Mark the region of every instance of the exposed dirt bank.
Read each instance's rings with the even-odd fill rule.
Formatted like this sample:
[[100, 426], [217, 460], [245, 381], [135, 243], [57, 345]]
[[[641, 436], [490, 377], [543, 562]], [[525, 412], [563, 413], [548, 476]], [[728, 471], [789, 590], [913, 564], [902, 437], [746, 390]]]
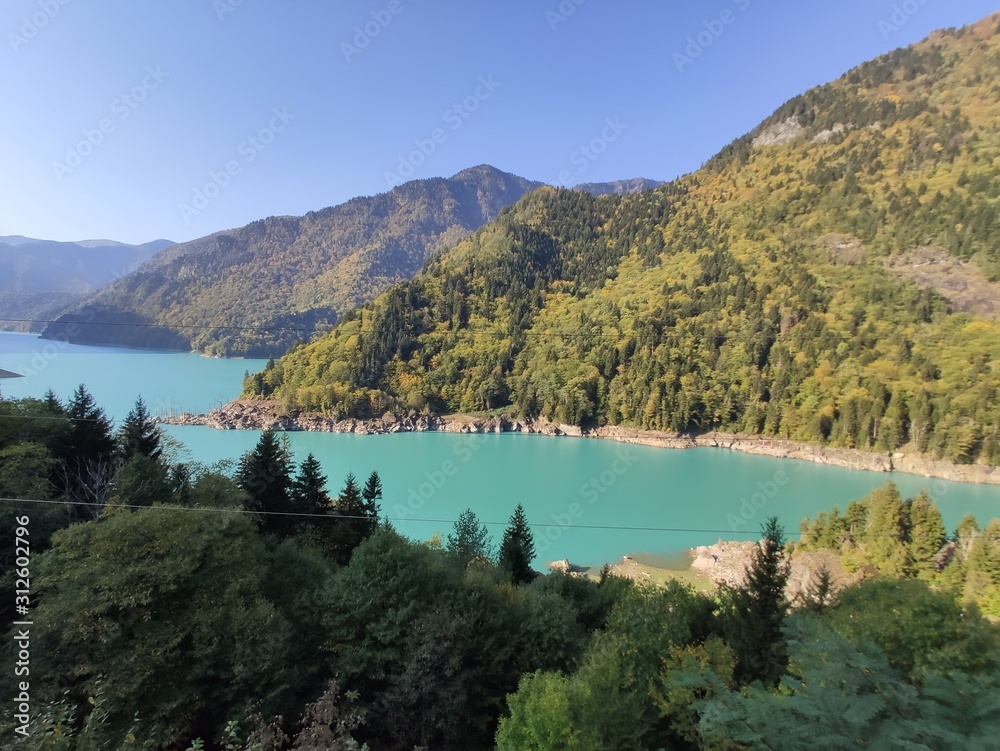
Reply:
[[497, 417], [400, 415], [387, 414], [380, 418], [364, 420], [352, 418], [338, 419], [313, 413], [282, 414], [275, 403], [260, 400], [238, 399], [205, 415], [184, 414], [160, 419], [165, 424], [207, 426], [224, 430], [257, 430], [272, 428], [277, 430], [349, 433], [363, 435], [411, 432], [486, 433], [516, 433], [608, 439], [632, 444], [675, 449], [714, 447], [773, 457], [798, 459], [857, 470], [884, 472], [900, 472], [952, 481], [1000, 485], [1000, 472], [994, 467], [983, 465], [959, 465], [916, 454], [878, 452], [826, 447], [771, 437], [721, 433], [687, 435], [612, 426], [589, 429], [553, 423], [544, 419], [527, 420], [502, 416]]

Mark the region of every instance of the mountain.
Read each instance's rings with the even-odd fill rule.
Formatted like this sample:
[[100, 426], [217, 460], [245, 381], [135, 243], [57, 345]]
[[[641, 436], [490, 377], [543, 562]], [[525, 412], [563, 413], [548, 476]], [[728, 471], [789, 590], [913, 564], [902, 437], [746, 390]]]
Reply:
[[475, 234], [430, 261], [413, 280], [395, 286], [342, 321], [334, 331], [287, 353], [276, 365], [246, 380], [246, 395], [276, 398], [284, 408], [357, 416], [399, 412], [503, 411], [579, 425], [608, 424], [697, 433], [724, 430], [875, 450], [927, 452], [957, 463], [1000, 463], [1000, 326], [990, 312], [1000, 308], [1000, 18], [1000, 13], [964, 29], [938, 32], [913, 47], [892, 52], [786, 103], [758, 128], [726, 147], [697, 172], [648, 192], [596, 199], [582, 192], [544, 188], [529, 195]]
[[594, 196], [611, 195], [621, 196], [653, 189], [660, 186], [664, 182], [643, 178], [633, 178], [633, 179], [613, 181], [609, 182], [583, 183], [577, 185], [572, 189], [582, 191]]
[[[539, 184], [482, 164], [450, 177], [408, 182], [384, 194], [360, 198], [299, 217], [273, 217], [175, 246], [78, 304], [55, 312], [61, 322], [45, 328], [44, 337], [68, 336], [76, 342], [201, 351], [220, 356], [264, 356], [281, 353], [320, 326], [331, 326], [342, 314], [416, 272], [429, 256], [454, 244], [495, 217]], [[82, 326], [67, 326], [72, 321], [88, 322]]]
[[[140, 245], [131, 245], [109, 240], [88, 240], [76, 242], [57, 242], [18, 236], [0, 236], [0, 318], [17, 319], [38, 319], [55, 306], [73, 304], [116, 278], [132, 272], [156, 253], [173, 245], [169, 240], [158, 240]], [[0, 329], [27, 330], [30, 324], [12, 321], [0, 322]]]

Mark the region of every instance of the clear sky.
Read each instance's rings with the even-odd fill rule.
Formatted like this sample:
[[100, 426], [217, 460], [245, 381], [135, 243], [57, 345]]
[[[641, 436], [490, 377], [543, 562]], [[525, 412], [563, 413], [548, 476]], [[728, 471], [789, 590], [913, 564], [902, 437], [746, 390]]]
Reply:
[[135, 243], [161, 238], [184, 241], [270, 215], [297, 214], [386, 190], [401, 179], [446, 176], [482, 162], [542, 182], [569, 184], [641, 176], [667, 180], [695, 169], [727, 142], [749, 130], [787, 99], [885, 51], [917, 41], [936, 28], [965, 25], [998, 10], [995, 0], [844, 0], [819, 3], [788, 0], [302, 0], [6, 0], [0, 13], [0, 233], [63, 240], [106, 238]]

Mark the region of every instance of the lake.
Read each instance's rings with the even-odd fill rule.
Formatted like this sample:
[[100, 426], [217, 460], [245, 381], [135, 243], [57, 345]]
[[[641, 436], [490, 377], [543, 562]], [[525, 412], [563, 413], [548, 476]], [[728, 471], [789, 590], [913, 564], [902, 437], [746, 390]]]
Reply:
[[[662, 555], [723, 539], [754, 539], [765, 517], [775, 514], [793, 537], [802, 518], [858, 498], [891, 479], [907, 497], [928, 488], [951, 531], [965, 513], [974, 513], [982, 524], [1000, 513], [1000, 487], [954, 483], [908, 475], [862, 472], [709, 448], [675, 451], [597, 440], [509, 434], [463, 435], [426, 433], [365, 436], [319, 433], [288, 433], [290, 444], [298, 462], [310, 451], [320, 460], [335, 494], [350, 471], [362, 482], [373, 469], [380, 473], [385, 491], [383, 511], [400, 531], [419, 540], [449, 532], [460, 511], [471, 507], [490, 527], [497, 544], [515, 504], [522, 503], [535, 530], [538, 567], [550, 560], [568, 558], [574, 563], [597, 565], [629, 553]], [[204, 412], [238, 396], [244, 371], [263, 368], [263, 360], [219, 360], [186, 353], [163, 353], [47, 342], [31, 335], [0, 332], [0, 368], [28, 375], [24, 378], [0, 380], [4, 397], [42, 396], [49, 387], [65, 400], [80, 383], [84, 383], [111, 417], [121, 420], [141, 393], [153, 413]], [[168, 433], [186, 446], [184, 457], [208, 463], [239, 456], [255, 444], [260, 433], [193, 427], [166, 427]]]

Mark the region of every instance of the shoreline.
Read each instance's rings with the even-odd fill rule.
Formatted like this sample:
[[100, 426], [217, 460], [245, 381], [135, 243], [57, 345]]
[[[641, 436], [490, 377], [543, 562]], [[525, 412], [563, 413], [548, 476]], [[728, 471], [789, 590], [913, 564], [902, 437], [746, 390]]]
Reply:
[[809, 461], [824, 465], [863, 471], [896, 472], [949, 481], [986, 485], [1000, 485], [1000, 469], [985, 465], [959, 465], [925, 456], [896, 452], [872, 452], [854, 449], [828, 447], [773, 437], [714, 432], [697, 435], [686, 435], [614, 426], [583, 429], [577, 426], [559, 424], [543, 419], [519, 419], [506, 416], [480, 417], [465, 415], [430, 416], [424, 415], [400, 416], [386, 413], [382, 418], [364, 419], [351, 418], [337, 419], [314, 413], [281, 414], [273, 402], [241, 398], [206, 414], [185, 414], [158, 418], [159, 423], [172, 425], [205, 426], [221, 430], [262, 430], [268, 428], [288, 432], [324, 432], [375, 435], [412, 432], [477, 433], [516, 433], [564, 437], [593, 438], [658, 448], [685, 449], [704, 447], [728, 449], [748, 454]]

